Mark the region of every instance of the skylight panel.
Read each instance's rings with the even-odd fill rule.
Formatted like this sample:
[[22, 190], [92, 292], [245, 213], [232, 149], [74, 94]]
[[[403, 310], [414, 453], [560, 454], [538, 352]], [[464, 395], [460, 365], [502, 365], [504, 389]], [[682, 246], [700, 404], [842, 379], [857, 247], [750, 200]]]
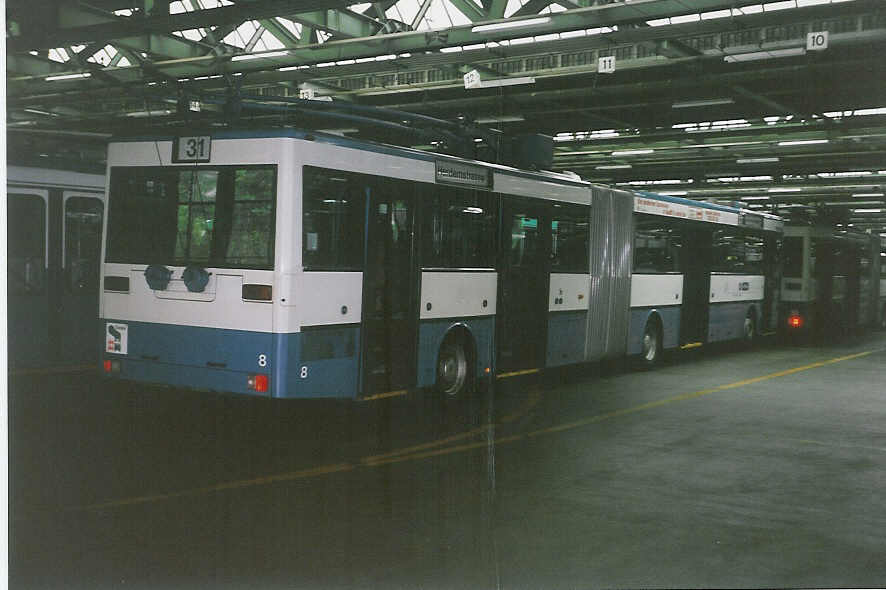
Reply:
[[708, 20], [722, 18], [730, 17], [732, 12], [728, 9], [724, 9], [726, 10], [721, 10], [709, 12], [701, 13], [701, 20]]
[[683, 15], [679, 16], [671, 17], [671, 24], [679, 24], [691, 22], [697, 22], [701, 20], [700, 14], [691, 14], [689, 15]]
[[[451, 26], [462, 26], [471, 24], [471, 22], [465, 15], [455, 8], [453, 4], [448, 0], [442, 0], [442, 2], [435, 2], [432, 4], [431, 11], [438, 3], [443, 6], [446, 13], [451, 21]], [[435, 26], [439, 26], [443, 23], [439, 20], [434, 19]]]
[[504, 13], [506, 17], [510, 17], [515, 13], [522, 7], [524, 3], [519, 0], [508, 0], [505, 11]]
[[179, 14], [184, 13], [190, 11], [185, 6], [183, 2], [179, 0], [177, 0], [169, 3], [169, 14]]
[[70, 59], [67, 52], [64, 48], [56, 48], [54, 49], [50, 49], [48, 53], [48, 58], [53, 61], [64, 63]]
[[301, 38], [302, 25], [294, 22], [288, 19], [281, 17], [276, 17], [276, 22], [287, 30], [294, 36], [298, 38]]
[[[738, 15], [745, 14], [754, 14], [763, 12], [763, 7], [762, 3], [757, 5], [751, 5], [747, 6], [737, 9], [733, 9], [733, 11], [738, 11]], [[735, 12], [732, 13], [735, 14]]]
[[764, 5], [764, 11], [768, 12], [773, 11], [789, 9], [796, 8], [796, 4], [795, 0], [786, 0], [784, 1], [774, 2], [768, 3]]

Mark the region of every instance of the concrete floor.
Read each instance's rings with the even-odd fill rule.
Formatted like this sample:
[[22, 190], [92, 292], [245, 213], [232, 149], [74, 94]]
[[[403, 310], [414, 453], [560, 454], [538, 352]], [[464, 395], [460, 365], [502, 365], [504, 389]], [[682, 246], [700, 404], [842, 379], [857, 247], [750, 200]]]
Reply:
[[681, 356], [650, 372], [612, 372], [602, 375], [553, 374], [541, 379], [501, 383], [486, 405], [438, 412], [430, 402], [413, 399], [361, 403], [280, 402], [138, 386], [111, 388], [90, 376], [48, 376], [11, 379], [11, 587], [18, 588], [440, 588], [737, 587], [882, 587], [886, 582], [886, 337], [880, 333], [846, 344], [820, 348], [780, 348], [770, 344], [753, 351], [705, 350]]

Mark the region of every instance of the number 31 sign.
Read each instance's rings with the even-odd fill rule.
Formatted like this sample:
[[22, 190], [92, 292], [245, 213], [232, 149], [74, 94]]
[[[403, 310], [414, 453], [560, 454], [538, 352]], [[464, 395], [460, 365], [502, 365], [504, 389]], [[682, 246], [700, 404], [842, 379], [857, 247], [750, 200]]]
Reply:
[[176, 163], [185, 162], [209, 162], [211, 150], [211, 136], [188, 136], [186, 137], [178, 137], [174, 140], [173, 147], [173, 156], [172, 161]]

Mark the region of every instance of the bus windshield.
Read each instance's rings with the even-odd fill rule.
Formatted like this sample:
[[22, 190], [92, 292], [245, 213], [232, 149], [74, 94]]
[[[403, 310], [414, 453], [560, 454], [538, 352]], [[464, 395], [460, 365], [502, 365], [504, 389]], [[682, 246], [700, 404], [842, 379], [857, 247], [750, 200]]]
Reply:
[[114, 263], [183, 265], [192, 264], [215, 267], [271, 269], [273, 265], [274, 221], [276, 170], [275, 166], [224, 166], [191, 168], [173, 167], [113, 167], [111, 173], [108, 216], [108, 229], [106, 261]]

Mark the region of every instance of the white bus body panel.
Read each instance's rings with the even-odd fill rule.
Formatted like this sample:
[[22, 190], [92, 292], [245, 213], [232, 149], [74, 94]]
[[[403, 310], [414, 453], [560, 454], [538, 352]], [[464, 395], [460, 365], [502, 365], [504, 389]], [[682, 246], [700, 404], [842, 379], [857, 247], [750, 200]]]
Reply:
[[361, 321], [362, 307], [362, 272], [327, 272], [311, 271], [295, 274], [285, 295], [286, 300], [285, 305], [295, 307], [295, 316], [300, 326], [310, 326], [348, 324], [356, 324]]
[[631, 308], [668, 306], [681, 304], [683, 295], [683, 274], [633, 274], [631, 278], [631, 295], [630, 304]]
[[[421, 273], [420, 320], [467, 317], [493, 316], [496, 312], [496, 300], [498, 276], [495, 272], [431, 272]], [[485, 300], [486, 306], [482, 306]]]
[[552, 273], [550, 277], [549, 300], [549, 312], [570, 311], [581, 311], [589, 309], [590, 274], [583, 274]]
[[757, 301], [764, 299], [764, 291], [765, 277], [758, 275], [729, 275], [711, 274], [711, 288], [710, 303], [717, 303], [747, 301]]

